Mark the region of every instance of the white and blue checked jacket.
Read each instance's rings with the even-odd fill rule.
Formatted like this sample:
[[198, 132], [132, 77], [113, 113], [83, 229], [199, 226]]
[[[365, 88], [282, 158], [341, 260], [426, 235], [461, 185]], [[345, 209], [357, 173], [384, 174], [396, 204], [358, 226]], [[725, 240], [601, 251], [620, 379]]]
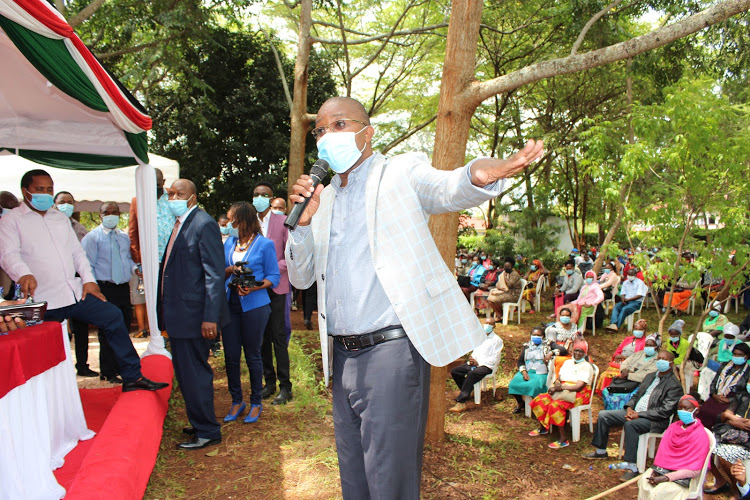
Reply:
[[[472, 163], [452, 171], [441, 171], [432, 167], [427, 156], [421, 153], [408, 153], [387, 159], [378, 153], [374, 155], [367, 180], [366, 193], [366, 208], [369, 242], [376, 273], [409, 339], [427, 362], [436, 366], [444, 366], [480, 345], [487, 338], [482, 327], [458, 285], [454, 276], [445, 264], [432, 237], [427, 224], [429, 215], [459, 211], [476, 206], [499, 195], [502, 189], [502, 182], [482, 188], [474, 186], [467, 171]], [[328, 186], [322, 191], [320, 207], [311, 221], [312, 236], [296, 242], [290, 237], [285, 251], [290, 281], [298, 289], [307, 289], [317, 280], [319, 325], [324, 375], [327, 385], [332, 364], [332, 339], [328, 337], [326, 322], [326, 273], [332, 209], [335, 195], [333, 186]]]

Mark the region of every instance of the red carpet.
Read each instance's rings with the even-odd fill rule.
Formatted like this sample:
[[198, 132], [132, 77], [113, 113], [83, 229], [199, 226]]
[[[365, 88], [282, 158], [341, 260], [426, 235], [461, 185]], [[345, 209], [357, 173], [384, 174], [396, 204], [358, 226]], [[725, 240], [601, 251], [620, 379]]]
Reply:
[[96, 389], [81, 389], [80, 393], [88, 427], [98, 433], [93, 439], [80, 442], [78, 446], [66, 456], [64, 466], [54, 472], [58, 482], [67, 490], [66, 499], [98, 499], [105, 498], [109, 500], [142, 498], [155, 463], [162, 435], [162, 429], [170, 395], [173, 371], [171, 361], [165, 357], [156, 355], [142, 359], [143, 375], [155, 381], [170, 382], [170, 387], [156, 392], [140, 391], [122, 393], [120, 388]]

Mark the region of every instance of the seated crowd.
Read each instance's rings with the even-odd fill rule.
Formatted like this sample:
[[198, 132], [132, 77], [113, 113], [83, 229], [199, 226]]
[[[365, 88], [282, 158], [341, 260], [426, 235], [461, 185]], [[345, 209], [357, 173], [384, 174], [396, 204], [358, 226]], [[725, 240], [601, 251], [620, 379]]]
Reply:
[[[622, 461], [609, 467], [623, 472], [620, 478], [623, 483], [638, 478], [639, 498], [691, 498], [701, 487], [710, 461], [715, 483], [703, 490], [709, 494], [731, 492], [734, 498], [750, 498], [750, 486], [745, 468], [750, 463], [750, 345], [744, 341], [750, 327], [750, 318], [742, 327], [732, 324], [722, 312], [724, 303], [709, 292], [704, 298], [707, 312], [700, 328], [711, 345], [701, 353], [684, 334], [685, 321], [677, 318], [667, 328], [664, 336], [649, 330], [647, 320], [639, 318], [614, 351], [605, 370], [600, 374], [589, 357], [584, 334], [602, 321], [605, 301], [611, 302], [611, 319], [607, 331], [618, 332], [651, 292], [640, 270], [632, 264], [633, 253], [626, 253], [627, 261], [606, 260], [599, 276], [593, 270], [593, 258], [597, 257], [595, 249], [580, 256], [576, 249], [564, 265], [554, 289], [552, 322], [531, 328], [529, 341], [523, 344], [517, 358], [515, 373], [508, 384], [508, 395], [516, 399], [514, 414], [532, 413], [540, 425], [529, 436], [553, 435], [548, 447], [556, 450], [570, 445], [565, 425], [571, 421], [571, 409], [590, 404], [594, 394], [601, 395], [604, 409], [598, 413], [591, 443], [593, 450], [583, 455], [585, 459], [606, 459], [609, 436], [613, 427], [622, 427]], [[523, 291], [512, 286], [519, 281], [523, 258], [505, 258], [502, 271], [487, 282], [480, 280], [466, 298], [473, 297], [475, 309], [490, 307], [495, 315], [484, 324], [489, 339], [475, 351], [468, 363], [451, 371], [461, 391], [453, 411], [463, 411], [475, 384], [498, 369], [503, 339], [492, 333], [498, 317], [498, 307], [489, 300], [494, 293], [504, 301], [527, 300], [533, 312], [537, 281], [550, 274], [539, 259], [532, 260], [524, 277], [528, 284]], [[699, 284], [680, 281], [675, 287], [676, 293], [658, 296], [658, 304], [672, 308], [677, 317], [687, 311], [687, 302]], [[467, 265], [457, 268], [458, 276], [496, 261], [485, 251], [473, 254], [458, 253], [457, 261]], [[646, 432], [661, 438], [652, 466], [644, 472], [640, 447]], [[686, 372], [699, 369], [698, 393], [685, 394], [678, 369], [687, 359]], [[496, 356], [481, 362], [478, 353]], [[477, 300], [479, 296], [486, 297], [486, 304]]]

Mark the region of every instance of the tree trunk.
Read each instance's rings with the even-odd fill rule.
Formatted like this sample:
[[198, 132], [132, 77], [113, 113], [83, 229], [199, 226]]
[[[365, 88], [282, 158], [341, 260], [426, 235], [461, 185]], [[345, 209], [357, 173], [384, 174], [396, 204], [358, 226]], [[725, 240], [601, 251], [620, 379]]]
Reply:
[[290, 151], [288, 163], [288, 193], [292, 193], [292, 187], [297, 180], [304, 172], [305, 148], [305, 138], [309, 125], [310, 119], [307, 113], [307, 91], [309, 71], [309, 59], [311, 47], [310, 32], [312, 21], [312, 0], [300, 0], [300, 16], [298, 50], [294, 71], [294, 83], [292, 109], [290, 115], [291, 128], [290, 141]]
[[[451, 18], [446, 45], [446, 52], [440, 94], [433, 159], [434, 168], [445, 170], [451, 170], [464, 164], [467, 141], [472, 117], [477, 105], [467, 104], [460, 94], [465, 91], [474, 80], [474, 69], [477, 39], [481, 20], [482, 2], [474, 0], [454, 0], [451, 10]], [[444, 437], [445, 411], [445, 394], [447, 371], [445, 367], [433, 367], [431, 375], [430, 404], [426, 433], [427, 442], [441, 442]], [[431, 232], [445, 262], [453, 270], [458, 223], [458, 213], [450, 213], [430, 217], [429, 225]]]

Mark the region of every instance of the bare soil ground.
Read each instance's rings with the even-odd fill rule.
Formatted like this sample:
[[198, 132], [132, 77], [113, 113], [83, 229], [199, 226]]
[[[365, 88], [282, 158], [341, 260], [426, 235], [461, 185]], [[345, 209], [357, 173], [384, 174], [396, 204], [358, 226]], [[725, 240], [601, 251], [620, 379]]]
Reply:
[[[173, 391], [158, 460], [145, 495], [146, 499], [341, 499], [331, 413], [330, 395], [321, 382], [321, 366], [316, 318], [313, 331], [305, 330], [300, 311], [292, 311], [293, 333], [290, 348], [295, 400], [283, 407], [273, 406], [266, 400], [260, 420], [254, 424], [244, 424], [240, 421], [222, 425], [223, 441], [218, 447], [194, 452], [178, 451], [174, 446], [187, 438], [180, 430], [188, 424], [179, 390]], [[426, 445], [422, 481], [422, 497], [426, 499], [586, 498], [619, 484], [620, 471], [607, 469], [608, 465], [616, 462], [620, 432], [613, 432], [610, 437], [610, 460], [590, 462], [581, 458], [581, 454], [591, 450], [587, 413], [582, 416], [581, 441], [561, 450], [548, 449], [549, 437], [530, 438], [527, 433], [538, 426], [535, 419], [512, 414], [516, 401], [507, 395], [507, 386], [515, 371], [515, 360], [531, 327], [547, 320], [550, 306], [546, 305], [543, 314], [523, 314], [521, 324], [499, 325], [495, 330], [505, 341], [503, 357], [498, 373], [496, 394], [484, 392], [480, 406], [469, 403], [466, 411], [460, 414], [446, 413], [446, 436], [444, 442]], [[587, 336], [592, 360], [603, 370], [624, 334], [601, 333], [600, 329], [595, 337]], [[215, 371], [214, 387], [217, 417], [221, 420], [230, 407], [222, 355], [210, 359]], [[444, 403], [449, 408], [458, 392], [454, 383], [449, 379]], [[637, 487], [633, 486], [613, 494], [610, 498], [637, 498]], [[643, 315], [649, 322], [649, 332], [656, 329], [658, 321], [653, 308]], [[692, 332], [698, 318], [687, 316], [685, 331]], [[601, 398], [594, 397], [594, 420], [601, 407]], [[245, 393], [250, 392], [246, 369], [243, 375]], [[744, 314], [741, 310], [740, 315], [729, 314], [730, 320], [740, 322]], [[97, 357], [92, 348], [90, 360]]]

